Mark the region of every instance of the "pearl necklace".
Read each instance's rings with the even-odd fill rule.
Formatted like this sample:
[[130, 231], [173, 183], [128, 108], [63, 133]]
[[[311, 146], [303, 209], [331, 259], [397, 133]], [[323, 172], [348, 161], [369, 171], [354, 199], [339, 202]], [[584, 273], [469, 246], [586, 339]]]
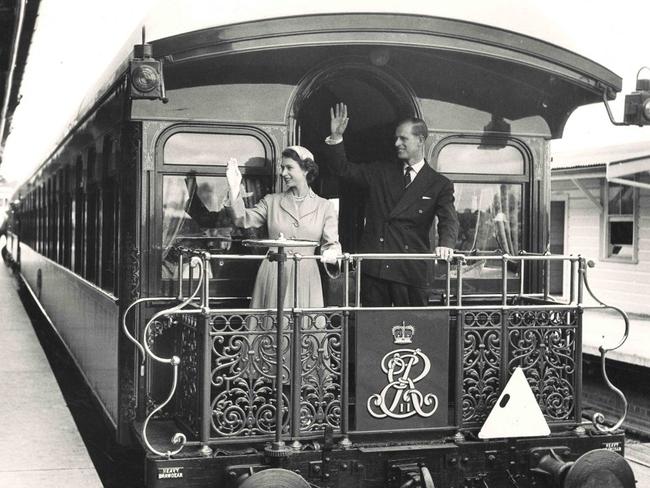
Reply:
[[306, 193], [304, 196], [300, 197], [298, 197], [293, 194], [291, 195], [294, 200], [297, 201], [304, 201], [307, 197], [309, 194], [310, 193]]

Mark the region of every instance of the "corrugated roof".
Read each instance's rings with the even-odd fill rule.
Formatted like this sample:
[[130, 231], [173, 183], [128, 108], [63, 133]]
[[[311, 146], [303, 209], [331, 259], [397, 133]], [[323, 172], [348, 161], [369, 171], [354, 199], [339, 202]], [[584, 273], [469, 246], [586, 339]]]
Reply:
[[650, 141], [640, 141], [628, 143], [596, 147], [567, 151], [553, 151], [551, 157], [551, 166], [552, 170], [592, 167], [599, 166], [604, 166], [609, 163], [611, 163], [650, 157]]

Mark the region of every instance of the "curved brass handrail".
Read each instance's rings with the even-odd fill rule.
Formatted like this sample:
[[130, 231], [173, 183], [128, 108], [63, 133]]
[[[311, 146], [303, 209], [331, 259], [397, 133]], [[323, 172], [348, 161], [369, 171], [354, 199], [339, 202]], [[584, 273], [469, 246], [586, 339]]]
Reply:
[[617, 307], [606, 304], [595, 296], [589, 285], [587, 274], [587, 267], [594, 267], [593, 261], [589, 261], [586, 266], [583, 258], [580, 263], [584, 284], [587, 291], [590, 295], [601, 307], [581, 307], [584, 309], [609, 309], [614, 310], [622, 316], [625, 324], [625, 331], [620, 341], [613, 347], [609, 348], [605, 348], [603, 344], [599, 346], [599, 350], [601, 357], [601, 371], [605, 382], [608, 388], [616, 394], [623, 401], [623, 414], [613, 426], [609, 427], [604, 426], [605, 417], [602, 413], [596, 412], [592, 417], [592, 423], [597, 430], [604, 433], [610, 433], [619, 429], [623, 423], [627, 415], [628, 409], [628, 402], [622, 391], [611, 383], [606, 372], [606, 354], [618, 348], [624, 344], [629, 335], [629, 319], [624, 311]]
[[162, 301], [168, 302], [174, 300], [174, 298], [166, 297], [153, 297], [151, 298], [142, 298], [135, 301], [128, 306], [124, 313], [122, 317], [122, 327], [123, 331], [129, 340], [137, 347], [141, 354], [141, 365], [144, 365], [146, 355], [145, 351], [143, 347], [137, 339], [133, 336], [129, 330], [126, 322], [126, 318], [129, 312], [137, 305], [142, 303], [151, 302], [164, 302]]
[[147, 417], [143, 425], [142, 434], [144, 442], [149, 450], [155, 454], [160, 456], [169, 457], [179, 453], [184, 447], [187, 441], [186, 436], [182, 433], [178, 432], [173, 435], [170, 442], [174, 445], [181, 444], [176, 450], [168, 450], [164, 452], [157, 450], [150, 442], [147, 435], [147, 429], [150, 419], [159, 411], [166, 406], [173, 397], [177, 385], [178, 373], [178, 367], [180, 363], [180, 358], [177, 356], [173, 356], [170, 362], [173, 367], [173, 377], [172, 386], [169, 394], [165, 401], [156, 407]]
[[187, 438], [182, 432], [177, 432], [172, 437], [170, 442], [174, 445], [181, 445], [173, 450], [168, 450], [164, 452], [157, 450], [150, 442], [147, 435], [147, 429], [150, 421], [156, 413], [166, 406], [174, 396], [177, 385], [178, 377], [178, 370], [181, 360], [178, 356], [174, 355], [170, 358], [163, 358], [155, 354], [150, 348], [147, 340], [151, 326], [161, 317], [182, 313], [187, 313], [182, 309], [192, 302], [196, 297], [201, 289], [203, 284], [205, 264], [203, 260], [195, 256], [190, 262], [190, 266], [199, 268], [199, 277], [197, 285], [193, 293], [186, 299], [179, 304], [167, 309], [159, 311], [150, 318], [145, 327], [143, 333], [143, 348], [147, 355], [158, 362], [171, 365], [173, 369], [173, 379], [169, 394], [166, 399], [149, 413], [145, 420], [142, 430], [143, 441], [151, 452], [160, 456], [170, 457], [180, 452], [187, 442]]

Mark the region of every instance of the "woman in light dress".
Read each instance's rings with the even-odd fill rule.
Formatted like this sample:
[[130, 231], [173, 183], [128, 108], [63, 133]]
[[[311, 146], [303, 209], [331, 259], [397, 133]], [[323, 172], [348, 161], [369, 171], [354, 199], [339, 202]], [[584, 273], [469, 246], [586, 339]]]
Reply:
[[[311, 152], [302, 146], [289, 146], [282, 152], [281, 175], [285, 184], [285, 192], [268, 194], [252, 208], [245, 208], [240, 189], [242, 177], [236, 160], [231, 160], [228, 164], [226, 175], [230, 189], [230, 209], [235, 225], [244, 228], [266, 227], [270, 239], [284, 238], [317, 241], [320, 245], [320, 258], [323, 263], [336, 263], [341, 251], [338, 236], [338, 221], [337, 210], [331, 202], [315, 194], [310, 186], [318, 174], [318, 167]], [[298, 307], [320, 307], [324, 305], [321, 279], [316, 259], [299, 260]], [[264, 260], [261, 264], [256, 277], [251, 304], [251, 308], [275, 308], [277, 304], [277, 263]], [[285, 263], [284, 296], [284, 307], [294, 307], [294, 288], [293, 284], [294, 260], [290, 258], [295, 252], [305, 256], [314, 255], [315, 247], [286, 247], [285, 251], [289, 257]]]

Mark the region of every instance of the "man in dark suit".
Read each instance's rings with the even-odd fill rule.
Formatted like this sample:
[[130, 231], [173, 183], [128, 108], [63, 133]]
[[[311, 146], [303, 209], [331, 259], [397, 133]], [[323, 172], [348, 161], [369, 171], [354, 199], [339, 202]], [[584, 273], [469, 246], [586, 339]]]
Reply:
[[[434, 253], [443, 259], [449, 259], [452, 255], [459, 227], [454, 204], [454, 186], [447, 178], [433, 170], [424, 159], [425, 142], [428, 134], [426, 123], [418, 118], [410, 118], [400, 122], [395, 130], [395, 144], [397, 160], [367, 164], [353, 164], [348, 161], [342, 141], [348, 121], [347, 106], [339, 102], [331, 111], [331, 134], [326, 140], [325, 161], [332, 173], [364, 187], [367, 191], [366, 220], [360, 246], [361, 253], [431, 253], [429, 237], [434, 218], [438, 216], [438, 231], [439, 241]], [[427, 289], [430, 285], [432, 262], [415, 260], [367, 260], [362, 263], [361, 299], [364, 306], [423, 306], [427, 304], [428, 294]]]

